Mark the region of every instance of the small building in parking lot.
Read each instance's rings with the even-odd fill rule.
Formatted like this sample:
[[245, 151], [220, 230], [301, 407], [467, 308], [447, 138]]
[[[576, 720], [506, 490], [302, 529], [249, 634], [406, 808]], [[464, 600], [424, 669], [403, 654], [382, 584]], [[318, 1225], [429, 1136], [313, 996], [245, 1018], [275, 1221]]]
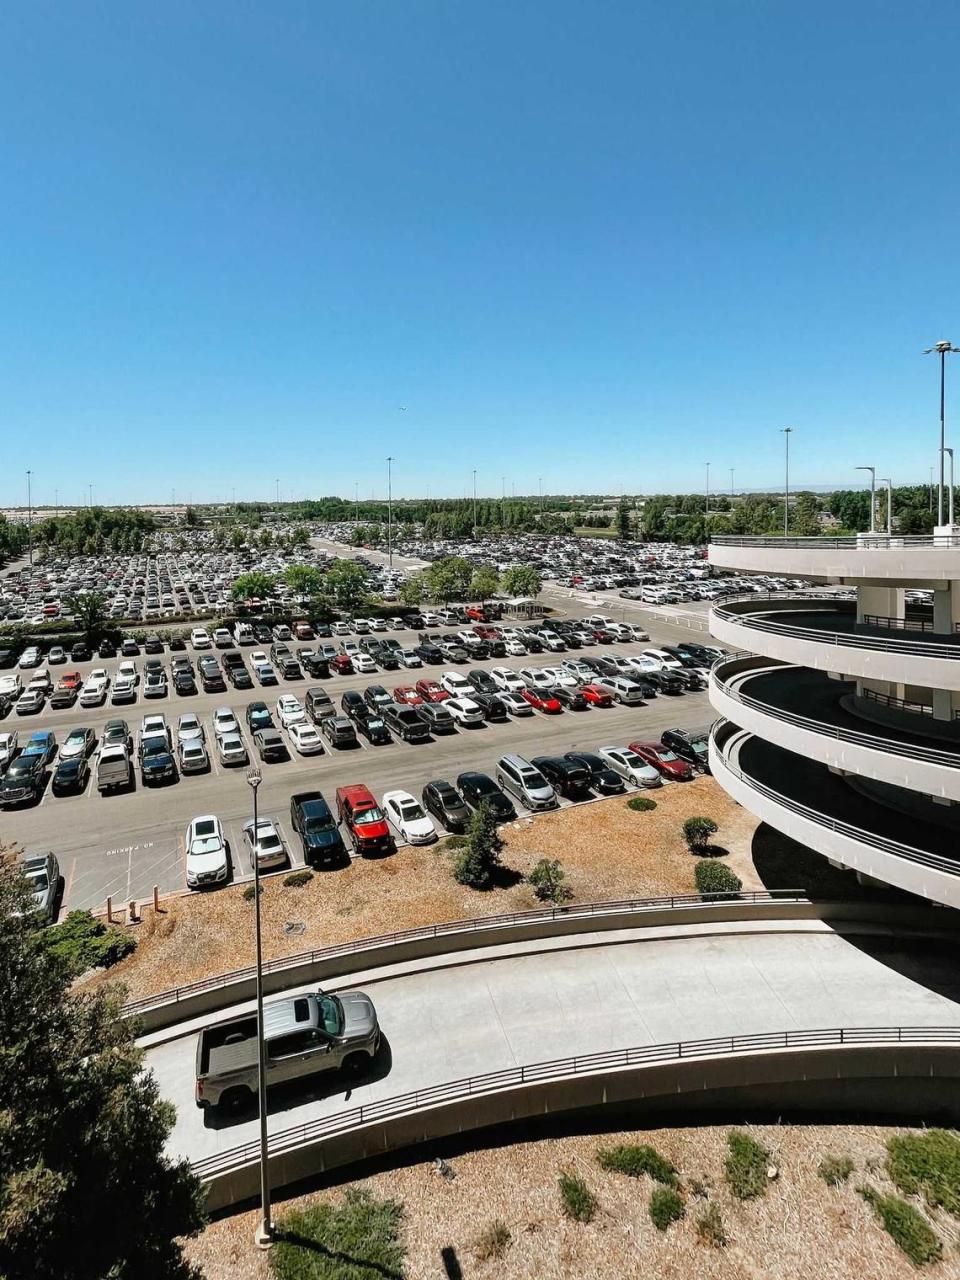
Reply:
[[527, 619], [543, 617], [547, 611], [546, 606], [536, 599], [523, 597], [507, 600], [504, 606], [504, 616], [519, 619]]

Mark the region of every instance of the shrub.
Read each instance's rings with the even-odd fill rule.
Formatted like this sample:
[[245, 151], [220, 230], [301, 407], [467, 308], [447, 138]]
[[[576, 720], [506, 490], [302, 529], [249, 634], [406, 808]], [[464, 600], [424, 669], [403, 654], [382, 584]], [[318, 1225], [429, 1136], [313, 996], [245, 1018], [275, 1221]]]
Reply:
[[469, 840], [467, 836], [458, 834], [447, 837], [444, 843], [444, 847], [449, 850], [459, 849], [465, 847], [469, 844]]
[[292, 872], [285, 877], [283, 881], [284, 886], [293, 887], [302, 887], [311, 881], [314, 877], [313, 871], [308, 868], [301, 868]]
[[663, 1186], [657, 1186], [653, 1191], [650, 1198], [649, 1209], [651, 1220], [658, 1231], [665, 1232], [670, 1225], [684, 1216], [685, 1211], [683, 1201], [674, 1188]]
[[534, 866], [527, 878], [528, 883], [533, 886], [537, 900], [558, 903], [569, 899], [572, 895], [570, 888], [564, 884], [565, 874], [560, 861], [556, 859], [541, 858]]
[[818, 1174], [828, 1185], [836, 1187], [845, 1183], [855, 1169], [854, 1161], [849, 1156], [826, 1156], [820, 1163], [818, 1167]]
[[710, 1202], [697, 1218], [695, 1224], [697, 1237], [703, 1243], [719, 1248], [725, 1247], [728, 1241], [723, 1223], [721, 1211], [716, 1203]]
[[597, 1199], [581, 1178], [575, 1175], [561, 1174], [558, 1181], [562, 1212], [566, 1216], [577, 1221], [585, 1223], [590, 1222], [595, 1215], [598, 1205]]
[[872, 1208], [893, 1240], [915, 1265], [920, 1266], [940, 1260], [943, 1252], [941, 1242], [929, 1224], [917, 1209], [898, 1196], [881, 1194], [870, 1187], [858, 1187], [859, 1193]]
[[629, 1144], [598, 1149], [597, 1158], [600, 1167], [608, 1171], [615, 1171], [637, 1178], [645, 1174], [666, 1186], [674, 1187], [678, 1185], [677, 1171], [674, 1165], [649, 1145], [634, 1145]]
[[627, 808], [636, 812], [648, 812], [656, 809], [657, 805], [656, 801], [644, 796], [635, 796], [627, 801]]
[[687, 819], [683, 824], [683, 834], [689, 848], [695, 852], [700, 852], [707, 848], [711, 836], [717, 832], [718, 826], [713, 820], [700, 816], [695, 816]]
[[744, 1131], [732, 1130], [727, 1135], [728, 1152], [724, 1166], [726, 1180], [733, 1194], [742, 1201], [762, 1196], [767, 1186], [767, 1169], [770, 1153], [765, 1147]]
[[484, 800], [472, 816], [467, 842], [454, 858], [454, 878], [460, 883], [476, 889], [490, 888], [495, 871], [499, 864], [503, 843], [498, 830], [495, 816], [490, 804]]
[[702, 859], [695, 865], [695, 881], [697, 890], [701, 895], [719, 898], [728, 898], [737, 896], [742, 887], [742, 881], [727, 866], [712, 859]]
[[37, 935], [38, 944], [58, 957], [66, 966], [71, 975], [76, 976], [92, 968], [109, 968], [135, 949], [137, 944], [135, 938], [121, 927], [106, 924], [94, 917], [89, 911], [75, 910], [68, 913], [63, 921], [44, 930]]
[[252, 902], [259, 892], [262, 896], [262, 886], [258, 887], [255, 882], [251, 882], [243, 889], [242, 893], [243, 901]]
[[956, 1215], [960, 1215], [960, 1135], [941, 1129], [932, 1129], [923, 1133], [896, 1135], [887, 1142], [887, 1171], [899, 1190], [907, 1194], [922, 1195], [928, 1204], [935, 1207], [941, 1206]]
[[483, 1230], [474, 1242], [473, 1251], [478, 1263], [501, 1258], [511, 1242], [511, 1234], [505, 1223], [497, 1218]]
[[312, 1203], [306, 1209], [289, 1213], [279, 1220], [276, 1241], [271, 1254], [272, 1269], [279, 1280], [381, 1280], [385, 1276], [404, 1275], [405, 1251], [399, 1238], [404, 1208], [393, 1199], [377, 1200], [364, 1190], [349, 1188], [340, 1206], [319, 1202]]

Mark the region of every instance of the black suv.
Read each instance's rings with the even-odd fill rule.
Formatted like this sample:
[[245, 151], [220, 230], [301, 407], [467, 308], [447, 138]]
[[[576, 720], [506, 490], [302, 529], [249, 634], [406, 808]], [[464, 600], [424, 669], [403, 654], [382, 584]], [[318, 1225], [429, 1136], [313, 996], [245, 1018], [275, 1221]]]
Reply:
[[299, 649], [298, 656], [302, 667], [308, 674], [316, 678], [323, 679], [329, 678], [330, 672], [329, 662], [321, 655], [310, 649]]
[[355, 724], [361, 720], [366, 720], [368, 713], [368, 709], [363, 697], [357, 690], [346, 690], [341, 697], [341, 709], [344, 715], [350, 718]]
[[586, 752], [567, 752], [564, 758], [570, 762], [588, 771], [592, 788], [600, 795], [608, 795], [621, 794], [625, 789], [624, 779], [608, 766], [605, 760], [597, 754]]
[[383, 685], [375, 684], [367, 687], [364, 692], [363, 697], [366, 704], [374, 713], [382, 712], [383, 708], [392, 703], [393, 699]]
[[430, 782], [423, 789], [421, 798], [425, 809], [450, 832], [463, 833], [470, 822], [470, 811], [463, 799], [450, 782], [439, 779]]
[[19, 804], [39, 799], [43, 791], [46, 761], [42, 753], [16, 756], [0, 780], [0, 806]]
[[296, 794], [291, 797], [291, 825], [301, 839], [305, 861], [308, 865], [322, 861], [341, 861], [346, 855], [346, 849], [335, 818], [321, 793], [317, 791]]
[[509, 719], [506, 707], [497, 693], [480, 692], [476, 691], [470, 695], [472, 699], [483, 711], [484, 719], [490, 722], [504, 722]]
[[476, 691], [480, 693], [497, 694], [499, 691], [498, 686], [489, 672], [482, 669], [474, 669], [467, 673], [467, 679]]
[[547, 779], [559, 794], [572, 800], [582, 800], [589, 792], [591, 785], [591, 776], [586, 766], [566, 757], [560, 756], [537, 756], [530, 761]]
[[678, 757], [704, 773], [710, 773], [708, 738], [706, 732], [698, 732], [679, 729], [671, 729], [663, 732], [661, 742], [663, 746], [673, 751]]
[[457, 788], [467, 805], [472, 809], [478, 809], [482, 803], [488, 802], [497, 821], [510, 821], [517, 817], [515, 807], [498, 785], [486, 774], [472, 771], [460, 774], [457, 779]]

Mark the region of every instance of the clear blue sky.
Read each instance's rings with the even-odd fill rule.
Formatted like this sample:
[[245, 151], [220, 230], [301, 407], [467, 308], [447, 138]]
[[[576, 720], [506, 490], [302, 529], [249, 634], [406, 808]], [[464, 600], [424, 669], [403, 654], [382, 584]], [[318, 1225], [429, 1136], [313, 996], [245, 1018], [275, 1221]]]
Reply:
[[[926, 479], [937, 445], [936, 367], [920, 350], [943, 336], [960, 343], [960, 115], [957, 98], [960, 9], [953, 5], [755, 0], [520, 2], [516, 0], [318, 0], [85, 3], [37, 0], [6, 8], [0, 52], [0, 503], [22, 502], [28, 465], [37, 501], [77, 501], [89, 481], [98, 501], [271, 496], [278, 476], [282, 495], [385, 491], [385, 455], [394, 453], [396, 494], [464, 494], [477, 467], [479, 492], [547, 490], [647, 491], [703, 488], [709, 459], [714, 487], [780, 483], [783, 425], [791, 425], [796, 482], [855, 481], [854, 464], [871, 461], [897, 481]], [[960, 445], [960, 355], [953, 366], [953, 416]]]

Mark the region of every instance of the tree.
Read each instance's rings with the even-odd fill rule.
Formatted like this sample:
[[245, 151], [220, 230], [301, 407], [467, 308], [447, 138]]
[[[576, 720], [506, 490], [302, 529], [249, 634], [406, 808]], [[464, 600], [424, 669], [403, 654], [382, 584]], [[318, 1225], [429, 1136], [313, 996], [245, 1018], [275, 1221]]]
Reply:
[[472, 565], [465, 558], [453, 556], [442, 558], [432, 563], [423, 573], [424, 584], [430, 597], [435, 601], [442, 603], [457, 599], [462, 600], [466, 598], [473, 573]]
[[241, 526], [237, 525], [231, 529], [229, 536], [229, 545], [232, 550], [237, 551], [244, 547], [246, 543], [246, 535]]
[[542, 579], [540, 574], [533, 566], [523, 565], [517, 565], [509, 568], [501, 575], [500, 586], [505, 595], [517, 598], [534, 598], [539, 594], [542, 587]]
[[790, 518], [792, 532], [798, 537], [809, 537], [818, 536], [821, 531], [819, 519], [820, 503], [814, 494], [807, 492], [801, 492], [797, 494]]
[[86, 591], [66, 595], [63, 602], [67, 611], [72, 615], [83, 630], [85, 638], [92, 648], [94, 640], [101, 634], [106, 618], [107, 596], [101, 591]]
[[573, 892], [565, 883], [565, 874], [561, 862], [557, 859], [540, 858], [527, 876], [527, 881], [533, 888], [538, 900], [559, 903], [570, 898]]
[[263, 571], [254, 570], [238, 576], [232, 585], [231, 594], [235, 600], [258, 599], [263, 599], [271, 595], [276, 584], [275, 577]]
[[349, 611], [361, 605], [366, 597], [367, 577], [365, 569], [354, 560], [342, 559], [336, 561], [326, 573], [325, 591], [341, 609]]
[[632, 538], [632, 531], [631, 527], [629, 506], [625, 498], [621, 498], [617, 508], [617, 535], [620, 540], [627, 541]]
[[185, 511], [184, 518], [184, 523], [187, 528], [198, 528], [202, 522], [199, 514], [194, 507], [188, 505]]
[[474, 571], [469, 588], [469, 593], [471, 597], [483, 602], [496, 593], [499, 585], [499, 577], [496, 571], [490, 566], [480, 566]]
[[73, 996], [69, 969], [52, 950], [38, 945], [40, 931], [23, 881], [8, 863], [0, 867], [0, 989], [4, 993], [0, 1031], [0, 1276], [60, 1280], [186, 1280], [199, 1275], [184, 1259], [178, 1237], [195, 1235], [203, 1225], [203, 1191], [186, 1161], [172, 1161], [163, 1150], [174, 1123], [174, 1107], [161, 1099], [154, 1076], [142, 1072], [142, 1055], [135, 1043], [135, 1024], [121, 1016], [121, 994], [108, 988]]
[[496, 869], [500, 862], [500, 854], [504, 846], [498, 830], [495, 814], [488, 801], [483, 801], [473, 813], [465, 845], [457, 853], [454, 865], [454, 878], [460, 883], [476, 889], [485, 889], [491, 886]]
[[415, 574], [403, 581], [400, 585], [398, 593], [401, 601], [408, 606], [415, 608], [422, 604], [424, 597], [424, 582], [421, 574]]
[[707, 848], [711, 836], [717, 832], [718, 826], [714, 820], [701, 816], [687, 818], [683, 824], [683, 834], [689, 848], [693, 852], [701, 851]]
[[312, 597], [320, 595], [324, 590], [326, 575], [317, 566], [305, 565], [292, 565], [283, 572], [283, 580], [299, 595], [305, 597]]
[[290, 542], [292, 547], [303, 546], [308, 546], [310, 542], [310, 532], [309, 527], [304, 524], [297, 524], [291, 532], [290, 537]]

